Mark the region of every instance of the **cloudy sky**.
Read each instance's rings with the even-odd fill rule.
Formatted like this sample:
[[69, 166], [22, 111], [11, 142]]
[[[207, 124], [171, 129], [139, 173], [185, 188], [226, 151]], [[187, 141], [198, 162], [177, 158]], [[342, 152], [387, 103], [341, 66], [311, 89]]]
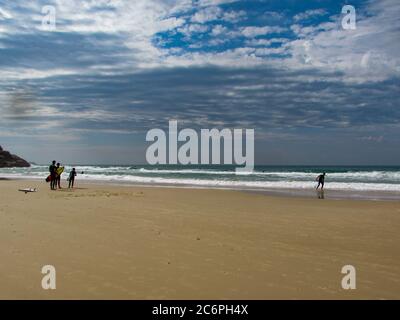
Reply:
[[[92, 0], [0, 1], [0, 145], [32, 161], [46, 163], [54, 158], [68, 163], [145, 163], [146, 133], [151, 128], [166, 128], [170, 119], [178, 119], [180, 128], [254, 128], [256, 132], [256, 163], [263, 164], [400, 164], [400, 0], [341, 1], [312, 0], [162, 0]], [[357, 22], [355, 31], [342, 28], [342, 7], [347, 4], [355, 6]], [[56, 29], [41, 25], [47, 5], [55, 6], [56, 14]]]

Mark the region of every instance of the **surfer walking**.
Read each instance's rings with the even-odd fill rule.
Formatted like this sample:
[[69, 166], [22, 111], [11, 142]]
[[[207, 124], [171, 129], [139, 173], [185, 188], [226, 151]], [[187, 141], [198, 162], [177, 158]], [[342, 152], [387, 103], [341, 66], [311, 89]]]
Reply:
[[50, 179], [50, 186], [51, 190], [56, 190], [57, 182], [56, 166], [56, 162], [55, 159], [49, 167]]
[[326, 173], [324, 173], [320, 175], [316, 178], [316, 181], [318, 181], [318, 184], [316, 188], [317, 190], [321, 185], [321, 190], [323, 190], [324, 186], [324, 181]]
[[74, 182], [76, 175], [77, 175], [76, 170], [77, 169], [73, 168], [69, 175], [69, 179], [68, 177], [69, 182], [69, 186], [68, 188], [74, 187]]

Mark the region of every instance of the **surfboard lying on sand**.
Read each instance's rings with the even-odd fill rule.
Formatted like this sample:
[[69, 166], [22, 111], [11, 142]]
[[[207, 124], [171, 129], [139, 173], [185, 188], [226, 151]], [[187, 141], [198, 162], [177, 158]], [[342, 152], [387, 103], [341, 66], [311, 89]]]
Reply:
[[35, 187], [34, 189], [30, 188], [25, 188], [27, 189], [20, 189], [17, 191], [25, 192], [25, 194], [33, 192], [37, 192], [37, 190]]

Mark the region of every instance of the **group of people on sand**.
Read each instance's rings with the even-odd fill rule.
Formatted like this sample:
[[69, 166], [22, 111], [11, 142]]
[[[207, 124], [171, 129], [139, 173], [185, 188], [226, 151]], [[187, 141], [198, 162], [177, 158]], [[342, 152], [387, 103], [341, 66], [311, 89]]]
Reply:
[[[59, 171], [60, 168], [62, 168], [60, 163], [56, 163], [55, 159], [49, 167], [49, 169], [50, 177], [49, 175], [50, 181], [50, 186], [51, 190], [53, 190], [62, 189], [61, 184], [61, 178], [62, 172]], [[69, 184], [68, 188], [73, 188], [76, 175], [77, 175], [76, 170], [77, 169], [73, 168], [68, 177]]]

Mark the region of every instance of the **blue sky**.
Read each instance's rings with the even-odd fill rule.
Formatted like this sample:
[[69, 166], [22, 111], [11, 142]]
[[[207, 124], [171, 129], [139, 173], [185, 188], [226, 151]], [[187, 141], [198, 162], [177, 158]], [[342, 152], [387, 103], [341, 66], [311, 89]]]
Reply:
[[[400, 112], [399, 107], [400, 89], [400, 2], [396, 0], [336, 1], [262, 0], [254, 1], [216, 0], [143, 0], [131, 1], [109, 0], [77, 1], [0, 1], [0, 145], [34, 162], [45, 163], [54, 158], [67, 163], [145, 163], [145, 134], [150, 128], [167, 128], [168, 120], [177, 119], [181, 128], [254, 128], [256, 132], [256, 163], [263, 164], [400, 164]], [[343, 15], [341, 11], [344, 4], [354, 5], [357, 15], [357, 30], [344, 30], [341, 25]], [[42, 7], [51, 4], [56, 8], [56, 30], [50, 31], [42, 28]]]

